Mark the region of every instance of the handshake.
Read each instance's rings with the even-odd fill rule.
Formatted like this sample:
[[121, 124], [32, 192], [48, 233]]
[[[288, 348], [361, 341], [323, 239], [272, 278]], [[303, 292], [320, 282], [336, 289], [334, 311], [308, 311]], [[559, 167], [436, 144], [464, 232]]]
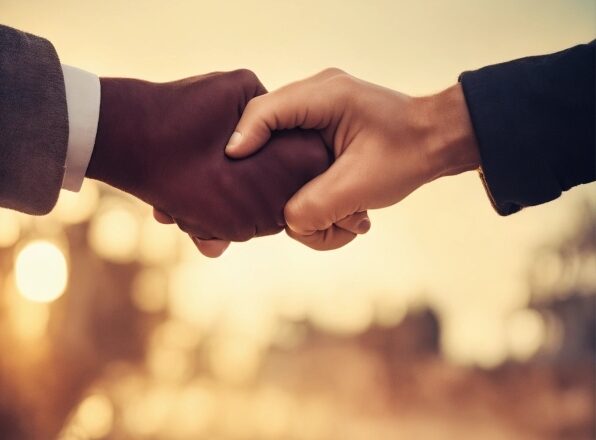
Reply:
[[61, 65], [52, 44], [45, 40], [0, 24], [0, 206], [40, 215], [51, 211], [61, 187], [76, 191], [86, 175], [123, 190], [153, 206], [157, 221], [177, 224], [206, 256], [218, 257], [232, 241], [242, 241], [286, 230], [289, 236], [314, 249], [323, 250], [339, 248], [371, 228], [367, 211], [396, 204], [419, 187], [438, 178], [478, 169], [493, 207], [503, 216], [556, 198], [571, 187], [594, 181], [594, 58], [596, 40], [554, 54], [524, 58], [461, 74], [459, 83], [431, 96], [413, 97], [359, 79], [333, 68], [268, 93], [255, 75], [247, 70], [209, 74], [161, 84], [132, 79], [102, 78]]
[[[344, 245], [370, 228], [367, 209], [388, 206], [398, 201], [422, 184], [440, 176], [478, 167], [479, 158], [461, 90], [457, 85], [443, 93], [440, 99], [414, 98], [359, 80], [337, 69], [328, 69], [308, 79], [289, 85], [269, 94], [255, 75], [247, 70], [209, 74], [161, 84], [132, 79], [102, 78], [100, 115], [94, 149], [86, 175], [132, 194], [154, 207], [154, 218], [163, 223], [174, 223], [189, 235], [204, 255], [218, 257], [232, 241], [246, 241], [255, 237], [276, 234], [285, 228], [290, 236], [315, 249], [333, 249]], [[449, 127], [448, 145], [442, 147], [435, 142], [442, 127]]]
[[0, 24], [0, 206], [40, 216], [53, 209], [60, 187], [76, 191], [84, 177], [94, 178], [136, 196], [152, 206], [157, 221], [178, 225], [206, 256], [218, 257], [231, 242], [286, 231], [290, 237], [318, 251], [339, 248], [371, 228], [368, 210], [392, 206], [423, 185], [441, 177], [478, 169], [491, 203], [500, 215], [509, 215], [525, 207], [552, 201], [571, 187], [594, 181], [594, 55], [596, 41], [549, 55], [524, 58], [461, 74], [460, 82], [432, 95], [415, 98], [356, 78], [334, 67], [268, 93], [255, 75], [247, 70], [209, 74], [161, 84], [132, 79], [102, 78], [61, 65], [52, 44], [45, 40]]
[[333, 158], [316, 131], [293, 130], [275, 134], [261, 151], [243, 160], [229, 159], [224, 150], [244, 109], [250, 100], [267, 92], [253, 73], [246, 69], [227, 73], [213, 73], [168, 83], [158, 84], [132, 79], [102, 78], [100, 116], [94, 150], [86, 176], [102, 181], [134, 195], [154, 207], [156, 219], [164, 223], [175, 223], [195, 241], [201, 251], [210, 257], [222, 253], [228, 241], [245, 241], [255, 237], [279, 233], [286, 224], [283, 212], [285, 204], [300, 187], [327, 169]]

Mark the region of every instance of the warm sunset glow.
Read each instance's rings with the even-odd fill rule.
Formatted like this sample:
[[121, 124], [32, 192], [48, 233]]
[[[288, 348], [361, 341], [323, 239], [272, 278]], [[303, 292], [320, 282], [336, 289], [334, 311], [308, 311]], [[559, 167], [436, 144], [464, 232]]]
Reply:
[[50, 304], [31, 301], [19, 293], [15, 285], [15, 281], [14, 276], [10, 276], [4, 284], [3, 294], [5, 295], [4, 299], [11, 311], [9, 318], [12, 330], [19, 340], [24, 342], [37, 343], [45, 335], [50, 316]]
[[61, 191], [58, 203], [50, 215], [67, 224], [73, 224], [80, 223], [88, 219], [95, 211], [97, 207], [99, 198], [99, 191], [95, 182], [89, 180], [85, 180], [80, 192], [77, 193], [65, 190]]
[[217, 378], [227, 383], [234, 385], [246, 383], [253, 378], [259, 365], [259, 353], [258, 348], [249, 340], [244, 340], [241, 338], [229, 338], [218, 341], [214, 347], [210, 355], [210, 365], [213, 372]]
[[292, 396], [283, 390], [275, 387], [269, 387], [262, 390], [255, 396], [255, 400], [253, 406], [254, 410], [255, 424], [259, 432], [259, 438], [266, 439], [275, 439], [284, 438], [290, 426], [292, 417], [292, 413], [295, 409], [292, 400]]
[[141, 223], [139, 254], [139, 260], [145, 264], [166, 264], [174, 260], [179, 251], [178, 245], [180, 240], [186, 238], [174, 225], [164, 225], [157, 222], [152, 215], [148, 215]]
[[29, 300], [40, 302], [50, 302], [55, 300], [63, 294], [67, 284], [68, 275], [66, 260], [61, 250], [55, 245], [46, 241], [37, 241], [30, 243], [21, 250], [16, 259], [15, 266], [15, 270], [16, 284], [20, 293]]
[[102, 394], [93, 394], [85, 398], [79, 407], [75, 417], [74, 423], [80, 427], [82, 431], [86, 434], [87, 438], [94, 439], [104, 438], [111, 430], [113, 422], [113, 409], [112, 404], [108, 398]]
[[89, 233], [89, 242], [92, 248], [101, 256], [111, 261], [119, 263], [127, 263], [133, 261], [136, 255], [139, 236], [139, 227], [138, 222], [132, 212], [121, 206], [116, 206], [107, 208], [93, 219]]
[[323, 329], [340, 334], [357, 334], [365, 330], [372, 323], [373, 317], [373, 310], [371, 302], [357, 292], [353, 291], [338, 291], [334, 292], [329, 292], [320, 296], [318, 304], [313, 304], [310, 311], [310, 315], [314, 323]]
[[160, 381], [165, 382], [177, 383], [188, 377], [191, 368], [189, 355], [182, 350], [161, 345], [152, 345], [147, 356], [147, 363], [149, 370], [153, 377]]
[[16, 243], [19, 238], [20, 232], [20, 226], [17, 217], [16, 213], [6, 210], [0, 210], [0, 248], [9, 247]]
[[183, 390], [179, 392], [170, 414], [169, 425], [173, 438], [184, 439], [197, 438], [207, 430], [215, 415], [215, 400], [207, 388], [198, 381], [195, 383], [191, 383]]
[[125, 409], [123, 422], [129, 431], [136, 437], [153, 436], [165, 425], [169, 410], [175, 402], [176, 397], [175, 388], [168, 385], [163, 385], [150, 388], [147, 391], [133, 397]]
[[544, 340], [545, 334], [545, 328], [544, 321], [538, 312], [531, 310], [520, 310], [511, 315], [507, 323], [507, 333], [510, 349], [510, 355], [515, 359], [522, 361], [527, 359], [536, 352]]
[[158, 269], [146, 269], [136, 275], [131, 289], [132, 299], [136, 307], [145, 312], [152, 313], [158, 312], [164, 310], [167, 302], [167, 277], [163, 271]]
[[[205, 258], [180, 228], [155, 222], [150, 204], [88, 178], [78, 194], [63, 190], [51, 214], [36, 217], [0, 208], [0, 440], [42, 439], [77, 440], [396, 440], [519, 440], [553, 438], [589, 438], [593, 430], [593, 306], [596, 293], [595, 184], [577, 186], [552, 202], [502, 218], [493, 209], [477, 173], [470, 172], [429, 183], [393, 207], [369, 211], [373, 228], [342, 249], [318, 253], [280, 234], [232, 244], [220, 259]], [[365, 80], [414, 96], [430, 95], [456, 83], [460, 72], [525, 56], [557, 51], [594, 38], [596, 2], [586, 0], [462, 1], [291, 1], [268, 0], [228, 2], [109, 0], [98, 2], [0, 0], [0, 23], [49, 39], [62, 62], [107, 77], [126, 77], [158, 82], [247, 67], [255, 72], [269, 91], [334, 66]], [[168, 184], [157, 168], [153, 184]], [[170, 144], [166, 153], [175, 155], [176, 145]]]

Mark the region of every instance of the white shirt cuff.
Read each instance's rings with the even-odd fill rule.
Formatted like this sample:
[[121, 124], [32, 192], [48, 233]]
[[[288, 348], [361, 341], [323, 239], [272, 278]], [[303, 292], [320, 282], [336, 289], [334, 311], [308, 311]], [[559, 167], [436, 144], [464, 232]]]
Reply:
[[99, 118], [100, 106], [100, 83], [97, 75], [66, 65], [62, 65], [65, 86], [69, 126], [69, 131], [65, 170], [62, 188], [71, 191], [78, 192], [82, 185], [93, 151]]

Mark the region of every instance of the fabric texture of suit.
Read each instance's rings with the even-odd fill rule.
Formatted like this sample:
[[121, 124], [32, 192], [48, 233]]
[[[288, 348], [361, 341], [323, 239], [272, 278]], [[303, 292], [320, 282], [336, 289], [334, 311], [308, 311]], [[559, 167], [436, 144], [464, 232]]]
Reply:
[[56, 51], [49, 41], [5, 26], [0, 25], [0, 206], [31, 214], [40, 215], [48, 213], [56, 203], [64, 175], [68, 138], [68, 116], [62, 68]]
[[595, 66], [596, 40], [554, 54], [524, 58], [462, 74], [460, 78], [479, 146], [485, 186], [497, 211], [502, 215], [509, 215], [527, 206], [540, 204], [555, 199], [563, 192], [574, 186], [594, 181], [596, 177], [595, 136]]

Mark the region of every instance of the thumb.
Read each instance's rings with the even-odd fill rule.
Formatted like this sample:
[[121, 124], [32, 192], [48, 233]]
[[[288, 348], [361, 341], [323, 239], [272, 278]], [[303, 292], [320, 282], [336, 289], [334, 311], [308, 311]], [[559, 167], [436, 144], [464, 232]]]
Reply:
[[309, 98], [298, 83], [294, 83], [272, 92], [255, 97], [249, 101], [226, 147], [225, 151], [228, 156], [234, 158], [242, 158], [254, 153], [264, 145], [270, 137], [271, 131], [294, 128], [310, 122], [304, 116], [309, 114], [308, 107]]
[[225, 154], [232, 158], [242, 158], [250, 155], [256, 152], [267, 142], [271, 135], [271, 131], [278, 128], [270, 122], [271, 117], [268, 112], [268, 102], [263, 102], [262, 98], [266, 100], [267, 94], [262, 97], [254, 98], [248, 103], [238, 123], [225, 148]]
[[339, 248], [356, 238], [356, 233], [341, 227], [341, 221], [356, 213], [363, 211], [360, 205], [357, 188], [360, 186], [349, 173], [352, 168], [350, 155], [344, 154], [324, 173], [312, 180], [299, 190], [287, 204], [284, 211], [288, 235], [312, 248], [319, 250], [327, 250]]

